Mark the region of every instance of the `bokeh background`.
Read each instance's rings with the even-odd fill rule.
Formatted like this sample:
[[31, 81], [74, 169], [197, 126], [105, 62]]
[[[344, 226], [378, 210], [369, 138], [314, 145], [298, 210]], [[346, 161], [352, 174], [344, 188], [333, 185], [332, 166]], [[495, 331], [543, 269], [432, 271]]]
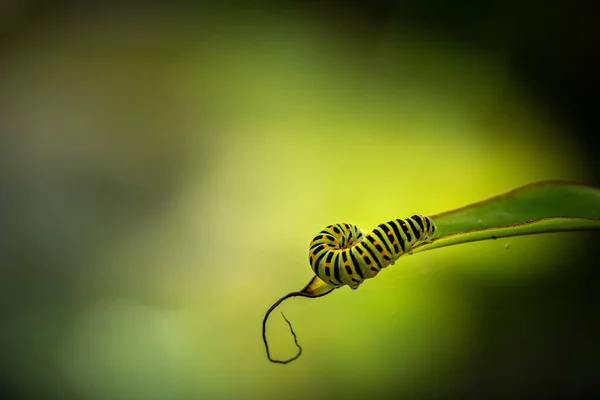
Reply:
[[[301, 288], [312, 278], [306, 255], [311, 237], [327, 224], [346, 221], [368, 229], [391, 218], [442, 212], [536, 180], [561, 178], [598, 185], [597, 146], [592, 139], [599, 125], [593, 106], [597, 76], [597, 6], [583, 1], [527, 2], [503, 1], [241, 2], [127, 5], [117, 2], [3, 0], [0, 10], [0, 382], [5, 399], [254, 399], [421, 398], [529, 398], [535, 395], [572, 396], [597, 391], [600, 324], [597, 313], [597, 234], [571, 233], [516, 238], [444, 248], [405, 259], [356, 291], [345, 288], [321, 299], [293, 299], [282, 305], [305, 349], [302, 358], [286, 367], [267, 362], [260, 333], [263, 314], [278, 297]], [[268, 326], [273, 356], [286, 359], [296, 351], [284, 320], [275, 312]]]

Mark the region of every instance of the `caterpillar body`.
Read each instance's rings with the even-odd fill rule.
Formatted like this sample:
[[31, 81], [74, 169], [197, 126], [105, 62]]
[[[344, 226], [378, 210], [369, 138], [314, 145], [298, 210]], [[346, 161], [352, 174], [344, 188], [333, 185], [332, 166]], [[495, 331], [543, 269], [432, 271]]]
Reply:
[[410, 254], [414, 245], [421, 241], [430, 242], [430, 237], [436, 232], [436, 227], [432, 219], [423, 215], [417, 214], [405, 219], [397, 219], [378, 225], [373, 231], [366, 234], [356, 225], [341, 223], [328, 226], [318, 233], [310, 243], [309, 258], [310, 265], [316, 276], [328, 284], [336, 288], [347, 285], [352, 289], [357, 289], [364, 280], [375, 277], [384, 268], [395, 263], [400, 256], [406, 253]]
[[[268, 359], [272, 362], [282, 364], [287, 364], [299, 358], [302, 353], [302, 348], [298, 342], [296, 335], [289, 320], [282, 314], [289, 327], [298, 350], [295, 356], [285, 360], [279, 360], [271, 357], [266, 337], [266, 323], [269, 316], [284, 300], [298, 296], [313, 298], [317, 298], [332, 292], [336, 288], [346, 285], [353, 289], [357, 289], [365, 279], [373, 278], [384, 268], [395, 263], [398, 258], [404, 254], [412, 254], [412, 250], [417, 243], [422, 242], [431, 243], [431, 238], [436, 230], [436, 226], [431, 218], [423, 215], [417, 214], [405, 219], [397, 219], [378, 225], [373, 231], [366, 234], [356, 225], [345, 223], [330, 225], [325, 228], [314, 237], [309, 246], [309, 261], [312, 269], [316, 275], [306, 287], [300, 291], [288, 293], [273, 304], [267, 311], [263, 320], [262, 329], [262, 334]], [[331, 287], [318, 291], [311, 291], [311, 286], [317, 278], [326, 283]], [[319, 285], [320, 290], [324, 287]]]

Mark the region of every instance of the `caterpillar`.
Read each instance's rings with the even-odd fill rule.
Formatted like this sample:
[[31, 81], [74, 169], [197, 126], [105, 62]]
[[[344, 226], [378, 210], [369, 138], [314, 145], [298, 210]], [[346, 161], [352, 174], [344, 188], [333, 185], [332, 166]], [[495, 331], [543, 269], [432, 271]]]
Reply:
[[364, 280], [377, 276], [382, 269], [395, 263], [398, 258], [405, 253], [412, 254], [411, 248], [420, 241], [431, 242], [430, 237], [436, 232], [436, 227], [433, 221], [427, 216], [417, 214], [405, 219], [397, 219], [378, 225], [372, 232], [365, 234], [360, 228], [355, 225], [344, 223], [329, 225], [316, 235], [310, 243], [309, 258], [310, 265], [316, 276], [326, 283], [336, 288], [347, 285], [352, 289], [357, 289]]
[[[381, 269], [394, 264], [397, 259], [404, 254], [412, 254], [413, 247], [418, 243], [423, 241], [429, 243], [436, 230], [436, 226], [431, 218], [423, 215], [417, 214], [405, 219], [397, 219], [378, 225], [372, 232], [365, 234], [360, 228], [355, 225], [344, 223], [329, 225], [316, 235], [309, 244], [309, 263], [316, 276], [302, 291], [289, 293], [281, 298], [268, 309], [263, 320], [262, 333], [268, 359], [273, 363], [286, 364], [299, 358], [302, 353], [302, 348], [299, 343], [290, 321], [282, 314], [293, 336], [298, 351], [295, 356], [286, 360], [278, 360], [271, 357], [266, 337], [266, 323], [269, 316], [283, 301], [289, 298], [299, 296], [313, 298], [320, 297], [329, 293], [336, 288], [347, 285], [352, 289], [357, 289], [365, 280], [377, 276]], [[330, 286], [326, 289], [316, 293], [310, 290], [312, 283], [318, 278]]]

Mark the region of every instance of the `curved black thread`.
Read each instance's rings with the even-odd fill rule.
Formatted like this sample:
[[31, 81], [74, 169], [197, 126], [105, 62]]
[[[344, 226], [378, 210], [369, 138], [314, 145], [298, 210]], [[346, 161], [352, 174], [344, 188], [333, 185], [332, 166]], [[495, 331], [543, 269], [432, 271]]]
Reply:
[[266, 313], [262, 325], [262, 334], [268, 359], [273, 363], [286, 364], [291, 362], [299, 358], [302, 353], [302, 348], [298, 342], [297, 337], [294, 331], [291, 323], [285, 316], [282, 311], [283, 317], [289, 326], [291, 332], [293, 336], [295, 344], [298, 349], [297, 354], [291, 358], [286, 360], [278, 360], [271, 357], [269, 348], [268, 343], [266, 337], [266, 323], [269, 316], [272, 311], [276, 308], [285, 300], [289, 298], [298, 296], [311, 298], [315, 298], [323, 296], [332, 292], [330, 291], [317, 295], [313, 295], [308, 293], [302, 292], [293, 292], [286, 295], [281, 298], [276, 302], [272, 305]]

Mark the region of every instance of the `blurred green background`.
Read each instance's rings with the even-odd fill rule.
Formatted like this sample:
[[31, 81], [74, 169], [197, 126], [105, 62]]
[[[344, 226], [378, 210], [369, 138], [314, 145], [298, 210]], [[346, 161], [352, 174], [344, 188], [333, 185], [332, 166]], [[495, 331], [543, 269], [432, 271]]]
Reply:
[[[215, 5], [124, 6], [120, 3], [4, 1], [0, 9], [0, 270], [2, 329], [0, 333], [0, 385], [8, 399], [208, 399], [457, 398], [478, 398], [562, 394], [569, 396], [593, 389], [598, 379], [598, 294], [594, 286], [597, 234], [575, 233], [524, 237], [446, 248], [409, 257], [354, 292], [346, 288], [318, 300], [294, 299], [282, 305], [306, 351], [298, 361], [283, 367], [266, 361], [259, 325], [267, 308], [283, 294], [301, 289], [312, 277], [307, 258], [309, 240], [327, 224], [346, 221], [368, 230], [381, 222], [418, 213], [434, 214], [537, 180], [556, 178], [599, 183], [594, 159], [598, 149], [589, 138], [598, 125], [588, 97], [596, 67], [594, 37], [600, 37], [591, 2], [440, 2], [226, 2]], [[281, 359], [296, 351], [285, 322], [276, 312], [268, 324], [272, 354]]]

